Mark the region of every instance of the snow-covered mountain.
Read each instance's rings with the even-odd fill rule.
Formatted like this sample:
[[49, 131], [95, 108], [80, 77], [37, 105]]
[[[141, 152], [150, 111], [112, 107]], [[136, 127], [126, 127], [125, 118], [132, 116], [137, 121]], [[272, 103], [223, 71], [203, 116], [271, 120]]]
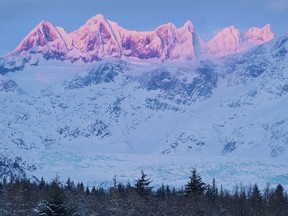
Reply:
[[[98, 15], [90, 20], [78, 30], [70, 34], [65, 33], [63, 29], [54, 27], [46, 22], [41, 22], [19, 45], [14, 53], [3, 59], [0, 80], [1, 113], [0, 118], [0, 143], [1, 153], [7, 158], [1, 163], [5, 169], [5, 173], [18, 172], [20, 176], [53, 177], [57, 172], [64, 178], [69, 176], [79, 180], [92, 181], [109, 181], [117, 174], [121, 181], [139, 175], [139, 170], [143, 169], [149, 173], [156, 184], [167, 183], [177, 185], [185, 184], [191, 168], [197, 168], [208, 182], [214, 177], [224, 184], [231, 185], [242, 182], [253, 183], [258, 182], [263, 185], [268, 181], [272, 184], [281, 183], [288, 186], [287, 172], [288, 144], [288, 117], [287, 110], [288, 76], [288, 37], [284, 36], [264, 43], [274, 37], [267, 25], [263, 29], [251, 28], [242, 36], [234, 26], [225, 29], [206, 44], [197, 36], [190, 21], [178, 29], [172, 24], [160, 26], [155, 31], [141, 33], [128, 31]], [[15, 162], [16, 171], [10, 167]], [[251, 49], [251, 44], [260, 44]], [[167, 59], [163, 63], [156, 59]]]
[[85, 62], [100, 60], [105, 58], [126, 56], [127, 57], [136, 57], [142, 59], [158, 58], [161, 59], [190, 59], [192, 60], [196, 58], [195, 44], [198, 39], [194, 31], [194, 27], [189, 20], [184, 26], [178, 29], [171, 23], [158, 27], [155, 31], [149, 32], [141, 32], [129, 31], [123, 28], [116, 23], [105, 19], [102, 15], [97, 15], [90, 19], [82, 26], [77, 30], [69, 34], [66, 33], [63, 28], [55, 27], [50, 23], [46, 21], [40, 22], [23, 40], [14, 51], [13, 54], [26, 53], [41, 53], [47, 59], [56, 59], [73, 61], [81, 60]]
[[204, 45], [204, 53], [210, 55], [224, 56], [247, 50], [251, 48], [269, 41], [274, 38], [274, 34], [271, 31], [269, 23], [262, 28], [251, 27], [244, 35], [241, 35], [240, 31], [233, 26], [228, 27], [224, 29], [220, 32], [214, 37], [205, 44]]
[[158, 59], [159, 61], [170, 60], [190, 60], [194, 61], [204, 56], [223, 56], [232, 54], [246, 50], [252, 47], [266, 42], [274, 38], [269, 23], [261, 29], [253, 27], [243, 34], [233, 26], [227, 27], [220, 32], [208, 42], [204, 42], [196, 32], [194, 27], [191, 21], [187, 21], [181, 28], [177, 28], [174, 24], [170, 23], [160, 26], [153, 31], [149, 32], [142, 32], [130, 31], [123, 28], [116, 23], [105, 19], [103, 15], [99, 14], [89, 20], [77, 30], [68, 34], [62, 27], [55, 27], [47, 21], [42, 21], [25, 37], [11, 54], [5, 57], [0, 59], [0, 73], [4, 73], [8, 71], [22, 70], [25, 64], [31, 62], [31, 58], [36, 54], [40, 54], [46, 59], [66, 60], [72, 62], [79, 61], [86, 62], [91, 62], [113, 57], [119, 58], [132, 57], [142, 59]]

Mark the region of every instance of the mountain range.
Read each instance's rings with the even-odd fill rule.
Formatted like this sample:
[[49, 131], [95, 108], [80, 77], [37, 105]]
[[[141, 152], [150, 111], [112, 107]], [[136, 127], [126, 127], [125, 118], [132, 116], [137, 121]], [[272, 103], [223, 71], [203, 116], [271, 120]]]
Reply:
[[274, 37], [269, 25], [259, 28], [251, 28], [243, 35], [233, 26], [224, 29], [206, 43], [197, 35], [191, 22], [186, 22], [183, 27], [177, 29], [172, 23], [160, 26], [155, 31], [145, 32], [128, 31], [112, 21], [107, 20], [101, 15], [97, 15], [86, 22], [80, 29], [68, 34], [61, 28], [44, 21], [34, 28], [13, 51], [0, 59], [0, 81], [1, 113], [0, 117], [1, 177], [9, 175], [39, 178], [43, 176], [52, 178], [57, 172], [64, 178], [69, 176], [92, 184], [96, 181], [110, 181], [115, 174], [122, 180], [127, 180], [128, 176], [137, 176], [142, 169], [150, 173], [156, 185], [166, 181], [175, 185], [183, 185], [192, 168], [197, 168], [206, 180], [216, 177], [223, 184], [233, 185], [242, 181], [288, 185], [287, 167], [288, 149], [288, 116], [287, 112], [288, 80], [288, 36]]
[[49, 21], [41, 21], [20, 43], [10, 55], [11, 61], [2, 63], [2, 73], [11, 70], [22, 69], [25, 63], [30, 61], [31, 54], [39, 53], [46, 59], [67, 60], [71, 62], [79, 61], [88, 62], [98, 61], [102, 59], [114, 57], [118, 58], [131, 57], [142, 59], [158, 59], [162, 61], [169, 60], [195, 60], [205, 56], [223, 56], [243, 51], [266, 42], [274, 38], [274, 34], [271, 31], [269, 23], [262, 28], [252, 27], [243, 34], [233, 26], [229, 26], [218, 33], [209, 42], [204, 42], [196, 32], [192, 22], [188, 21], [179, 29], [172, 23], [162, 25], [150, 32], [142, 32], [130, 31], [125, 29], [114, 22], [105, 19], [103, 15], [99, 14], [89, 20], [77, 30], [68, 34], [62, 27], [54, 27]]

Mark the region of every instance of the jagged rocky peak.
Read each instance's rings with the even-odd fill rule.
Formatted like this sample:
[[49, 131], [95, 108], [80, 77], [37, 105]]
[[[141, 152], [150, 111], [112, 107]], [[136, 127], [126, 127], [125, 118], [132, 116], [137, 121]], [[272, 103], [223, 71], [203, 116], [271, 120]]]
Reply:
[[187, 39], [191, 39], [192, 41], [192, 35], [195, 31], [194, 26], [190, 20], [188, 20], [183, 26], [178, 29], [176, 29], [176, 37], [178, 37], [178, 41], [182, 39], [187, 40]]
[[26, 52], [31, 53], [41, 53], [45, 59], [62, 59], [64, 55], [74, 47], [72, 46], [73, 42], [70, 37], [63, 28], [59, 27], [54, 27], [50, 22], [46, 21], [41, 21], [20, 43], [13, 52], [12, 55], [14, 54], [18, 55], [18, 53]]
[[162, 25], [160, 25], [160, 26], [156, 28], [155, 32], [158, 34], [163, 35], [167, 35], [167, 33], [172, 31], [174, 32], [176, 28], [174, 24], [170, 22]]
[[31, 50], [35, 50], [33, 49], [39, 50], [39, 47], [43, 47], [47, 46], [48, 43], [56, 40], [60, 38], [55, 28], [50, 22], [46, 21], [41, 21], [22, 41], [16, 48], [15, 51], [19, 52]]
[[169, 23], [162, 25], [158, 27], [157, 27], [155, 31], [158, 36], [159, 37], [161, 38], [163, 43], [166, 45], [173, 43], [175, 43], [175, 32], [176, 28], [174, 24], [170, 22]]
[[93, 25], [103, 22], [105, 22], [105, 18], [104, 18], [103, 14], [97, 14], [97, 15], [91, 18], [87, 21], [85, 25]]
[[117, 29], [113, 29], [111, 25], [110, 26], [110, 21], [105, 20], [103, 15], [99, 14], [90, 19], [79, 29], [71, 33], [70, 35], [76, 48], [81, 51], [82, 54], [86, 54], [86, 58], [90, 60], [94, 60], [101, 59], [108, 56], [112, 57], [119, 57], [121, 53], [121, 48], [116, 37], [115, 32], [117, 32]]
[[209, 41], [208, 40], [207, 47], [207, 53], [211, 55], [226, 55], [237, 52], [238, 48], [240, 47], [241, 41], [241, 36], [240, 31], [233, 26], [230, 26], [225, 28]]
[[172, 60], [177, 59], [194, 60], [196, 57], [194, 45], [193, 35], [194, 31], [194, 27], [190, 20], [188, 20], [182, 27], [177, 29], [173, 23], [169, 23], [159, 26], [155, 31], [157, 35], [161, 40], [161, 48], [162, 46], [161, 54], [161, 58], [165, 59], [169, 59]]
[[249, 29], [243, 36], [240, 32], [236, 27], [232, 26], [225, 28], [214, 37], [206, 44], [203, 45], [206, 54], [211, 55], [222, 56], [232, 54], [249, 49], [255, 46], [259, 45], [268, 41], [274, 38], [274, 35], [271, 30], [270, 23], [261, 28], [253, 27]]
[[195, 40], [195, 37], [198, 37], [193, 33], [195, 32], [194, 27], [191, 21], [189, 19], [182, 27], [176, 30], [176, 35], [177, 45], [173, 51], [172, 59], [174, 59], [195, 60], [196, 58], [196, 47], [198, 47], [198, 40]]
[[190, 20], [187, 20], [183, 26], [182, 28], [184, 29], [188, 29], [190, 32], [194, 32], [195, 28], [194, 30], [194, 26]]
[[248, 41], [255, 42], [266, 42], [274, 38], [274, 34], [272, 33], [270, 24], [267, 24], [262, 28], [253, 27], [249, 29], [248, 30], [245, 34], [244, 39]]

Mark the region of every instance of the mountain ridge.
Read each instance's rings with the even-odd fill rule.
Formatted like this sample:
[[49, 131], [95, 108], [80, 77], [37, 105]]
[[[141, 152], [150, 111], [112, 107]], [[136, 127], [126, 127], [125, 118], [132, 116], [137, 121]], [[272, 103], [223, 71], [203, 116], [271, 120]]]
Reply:
[[159, 61], [174, 60], [183, 60], [194, 61], [203, 57], [219, 57], [233, 54], [244, 51], [273, 39], [274, 35], [269, 24], [261, 28], [252, 27], [242, 34], [233, 26], [225, 28], [208, 41], [203, 41], [196, 31], [190, 19], [182, 27], [178, 28], [172, 23], [169, 23], [161, 25], [152, 31], [141, 32], [128, 30], [122, 27], [115, 22], [105, 19], [102, 14], [98, 14], [90, 19], [78, 29], [68, 34], [62, 27], [56, 27], [47, 21], [41, 21], [18, 45], [12, 53], [0, 59], [0, 66], [2, 60], [2, 71], [6, 70], [9, 71], [18, 70], [24, 67], [24, 65], [17, 66], [17, 62], [24, 64], [30, 61], [31, 55], [38, 54], [42, 55], [45, 59], [54, 59], [73, 62], [77, 61], [90, 62], [112, 57], [120, 58], [129, 57], [147, 60], [152, 59], [158, 59]]

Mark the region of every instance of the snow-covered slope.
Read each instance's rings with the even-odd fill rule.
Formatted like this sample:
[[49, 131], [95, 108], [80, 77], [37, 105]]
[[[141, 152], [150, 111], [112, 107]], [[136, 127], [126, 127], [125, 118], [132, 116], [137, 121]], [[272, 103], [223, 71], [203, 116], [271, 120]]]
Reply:
[[[205, 180], [210, 181], [214, 176], [221, 182], [229, 185], [242, 182], [258, 182], [263, 185], [268, 181], [272, 184], [281, 183], [287, 186], [288, 130], [287, 97], [288, 89], [288, 37], [284, 36], [242, 53], [211, 60], [181, 61], [169, 61], [162, 63], [129, 58], [125, 61], [117, 58], [113, 58], [84, 64], [45, 59], [39, 53], [29, 60], [36, 63], [27, 63], [22, 72], [7, 73], [0, 77], [1, 116], [0, 114], [1, 152], [9, 158], [20, 158], [23, 163], [36, 166], [29, 172], [38, 177], [45, 176], [52, 177], [57, 173], [64, 177], [69, 176], [87, 181], [97, 180], [108, 181], [116, 174], [123, 180], [137, 176], [141, 168], [151, 175], [156, 184], [166, 183], [178, 185], [184, 184], [191, 169], [196, 167], [203, 175]], [[186, 46], [186, 39], [191, 36], [187, 30], [193, 32], [192, 25], [188, 22], [183, 28], [177, 30], [180, 36], [175, 35], [177, 43]], [[171, 49], [170, 36], [163, 41], [165, 53], [170, 52], [171, 56], [182, 53], [181, 48]], [[171, 23], [157, 29], [157, 34], [169, 35], [176, 31]], [[102, 54], [111, 52], [118, 47], [116, 35], [111, 46], [102, 50]], [[111, 34], [108, 23], [102, 23], [104, 33]], [[80, 50], [81, 45], [89, 42], [84, 39], [73, 46]], [[101, 25], [97, 21], [90, 20], [86, 25]]]

